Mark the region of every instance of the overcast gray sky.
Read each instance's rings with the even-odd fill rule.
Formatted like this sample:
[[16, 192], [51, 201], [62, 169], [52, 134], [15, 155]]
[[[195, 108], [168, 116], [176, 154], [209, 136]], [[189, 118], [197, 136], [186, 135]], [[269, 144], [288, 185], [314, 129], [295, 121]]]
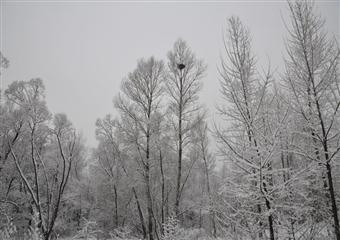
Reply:
[[[207, 75], [203, 80], [204, 86], [201, 95], [201, 101], [209, 108], [211, 113], [215, 112], [214, 105], [219, 99], [219, 88], [217, 68], [223, 48], [222, 33], [226, 25], [226, 19], [233, 15], [239, 16], [245, 25], [249, 26], [253, 39], [253, 50], [259, 60], [259, 64], [265, 66], [269, 57], [273, 68], [282, 69], [282, 56], [284, 49], [285, 26], [282, 19], [288, 19], [287, 5], [285, 1], [279, 1], [171, 2], [132, 2], [88, 1], [82, 2], [52, 1], [1, 1], [1, 51], [10, 61], [10, 67], [1, 75], [4, 87], [16, 80], [27, 80], [37, 77], [43, 78], [47, 90], [46, 97], [49, 108], [53, 113], [62, 112], [66, 113], [74, 124], [86, 137], [88, 145], [95, 146], [95, 120], [113, 111], [112, 99], [118, 93], [122, 78], [135, 68], [138, 58], [153, 56], [160, 59], [165, 59], [174, 42], [180, 37], [186, 40], [198, 57], [203, 58], [208, 65]], [[339, 1], [317, 1], [318, 10], [326, 18], [329, 34], [339, 36]]]

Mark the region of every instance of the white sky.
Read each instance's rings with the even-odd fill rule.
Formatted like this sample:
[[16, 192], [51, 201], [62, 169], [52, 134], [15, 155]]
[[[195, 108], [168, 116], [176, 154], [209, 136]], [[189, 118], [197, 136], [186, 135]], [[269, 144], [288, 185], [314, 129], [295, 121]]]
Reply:
[[[227, 18], [233, 15], [239, 16], [245, 25], [249, 26], [253, 39], [253, 50], [259, 60], [259, 66], [265, 66], [269, 57], [273, 68], [282, 69], [284, 46], [283, 40], [286, 33], [283, 19], [288, 19], [287, 5], [285, 1], [276, 1], [174, 2], [155, 2], [72, 1], [1, 1], [1, 51], [10, 61], [10, 67], [3, 72], [1, 77], [4, 87], [16, 80], [27, 80], [37, 77], [43, 78], [46, 88], [46, 98], [49, 108], [53, 113], [64, 112], [87, 139], [87, 145], [96, 146], [94, 122], [98, 118], [113, 112], [112, 98], [118, 93], [122, 78], [135, 68], [137, 59], [153, 56], [166, 60], [166, 54], [172, 47], [174, 42], [180, 37], [187, 41], [189, 45], [199, 58], [203, 58], [208, 65], [207, 75], [203, 80], [204, 85], [201, 95], [201, 102], [208, 106], [212, 115], [215, 111], [214, 105], [220, 98], [217, 68], [221, 53], [223, 53], [222, 34]], [[317, 1], [318, 11], [326, 18], [328, 31], [339, 39], [339, 19], [340, 1]]]

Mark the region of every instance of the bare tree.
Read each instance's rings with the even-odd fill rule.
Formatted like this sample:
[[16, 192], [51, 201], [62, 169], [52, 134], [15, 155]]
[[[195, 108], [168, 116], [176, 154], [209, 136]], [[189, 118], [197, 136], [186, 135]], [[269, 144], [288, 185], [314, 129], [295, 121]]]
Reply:
[[[157, 61], [152, 57], [147, 60], [139, 60], [136, 70], [129, 74], [127, 78], [123, 81], [122, 90], [124, 97], [120, 96], [116, 102], [116, 106], [121, 113], [122, 126], [128, 126], [125, 129], [125, 133], [131, 140], [138, 157], [134, 157], [142, 170], [142, 174], [145, 184], [145, 189], [148, 217], [148, 240], [154, 240], [154, 223], [153, 207], [151, 173], [151, 169], [153, 166], [152, 152], [154, 147], [151, 144], [154, 133], [153, 128], [154, 117], [160, 106], [161, 97], [163, 92], [163, 88], [162, 84], [164, 77], [164, 67], [162, 61]], [[130, 122], [133, 125], [126, 125]]]
[[[119, 216], [123, 215], [119, 213], [119, 198], [123, 198], [126, 193], [123, 192], [127, 185], [131, 191], [136, 201], [137, 210], [139, 218], [140, 218], [141, 226], [144, 238], [147, 238], [147, 232], [145, 224], [144, 215], [142, 211], [142, 207], [140, 202], [140, 198], [136, 190], [134, 178], [131, 176], [131, 172], [136, 169], [128, 171], [130, 169], [128, 156], [129, 155], [123, 152], [129, 152], [122, 149], [123, 142], [119, 140], [119, 127], [118, 120], [114, 120], [109, 114], [103, 119], [98, 119], [96, 123], [97, 128], [96, 131], [97, 138], [99, 142], [95, 155], [98, 160], [99, 168], [104, 171], [105, 175], [109, 178], [111, 184], [113, 184], [114, 200], [114, 220], [117, 228], [120, 221], [124, 225], [126, 216], [119, 221]], [[122, 169], [123, 174], [119, 173]], [[130, 203], [130, 199], [126, 202]], [[124, 182], [124, 185], [119, 184]], [[122, 201], [121, 205], [125, 203]], [[125, 212], [127, 212], [125, 208]]]
[[[9, 141], [12, 147], [17, 141], [22, 129], [23, 122], [22, 115], [22, 111], [13, 108], [12, 104], [9, 102], [3, 104], [3, 89], [2, 82], [0, 84], [0, 142], [1, 146], [0, 157], [0, 174], [10, 154], [10, 148], [7, 146]], [[1, 70], [8, 68], [9, 62], [0, 50], [0, 77], [1, 75]]]
[[[34, 79], [28, 82], [13, 82], [6, 91], [6, 96], [17, 108], [21, 108], [25, 116], [25, 132], [21, 144], [27, 144], [28, 148], [16, 147], [10, 142], [8, 144], [9, 149], [14, 162], [20, 176], [30, 195], [34, 208], [38, 211], [39, 227], [43, 235], [46, 240], [50, 239], [58, 214], [61, 201], [68, 182], [73, 160], [77, 151], [77, 137], [74, 130], [64, 114], [56, 114], [53, 123], [53, 128], [49, 129], [50, 114], [48, 111], [44, 101], [44, 87], [40, 79]], [[29, 178], [20, 163], [27, 158], [30, 159], [33, 170], [33, 179]]]
[[119, 180], [121, 177], [119, 170], [118, 158], [120, 157], [119, 152], [119, 148], [114, 135], [115, 127], [115, 122], [109, 114], [103, 119], [98, 119], [96, 122], [96, 133], [99, 144], [96, 150], [95, 156], [98, 160], [99, 167], [105, 174], [109, 180], [111, 185], [113, 189], [114, 205], [114, 214], [115, 228], [119, 227], [118, 200], [119, 197], [117, 189], [119, 186]]
[[200, 107], [197, 102], [198, 98], [198, 94], [201, 88], [201, 83], [200, 81], [204, 75], [206, 68], [202, 60], [198, 60], [185, 41], [180, 39], [174, 43], [173, 50], [168, 53], [168, 58], [167, 91], [170, 98], [170, 104], [169, 109], [174, 117], [173, 124], [178, 155], [175, 206], [175, 212], [178, 216], [182, 191], [184, 184], [182, 177], [183, 171], [182, 167], [183, 163], [183, 156], [185, 156], [185, 149], [189, 142], [189, 132], [197, 123], [195, 114], [199, 113]]
[[[307, 132], [300, 131], [300, 137], [303, 135], [305, 140], [310, 139], [310, 143], [314, 150], [314, 155], [311, 160], [324, 167], [323, 179], [325, 188], [328, 192], [327, 197], [332, 210], [333, 220], [336, 239], [340, 240], [340, 233], [338, 211], [336, 201], [336, 195], [333, 182], [332, 169], [333, 164], [340, 150], [339, 111], [340, 104], [339, 63], [340, 50], [335, 39], [328, 40], [324, 28], [324, 20], [314, 12], [314, 6], [313, 1], [303, 1], [289, 2], [289, 7], [291, 15], [291, 26], [288, 30], [289, 34], [286, 47], [288, 55], [286, 59], [286, 70], [285, 79], [291, 93], [292, 105], [301, 118], [308, 130]], [[307, 153], [302, 149], [303, 154]]]
[[[221, 129], [215, 126], [215, 131], [221, 154], [227, 158], [231, 163], [236, 172], [235, 180], [227, 184], [239, 186], [239, 203], [247, 209], [247, 224], [241, 223], [241, 228], [249, 228], [251, 233], [258, 232], [259, 238], [263, 238], [263, 216], [267, 216], [268, 229], [270, 234], [270, 239], [274, 240], [274, 223], [273, 208], [272, 163], [277, 157], [277, 140], [286, 119], [287, 112], [277, 121], [272, 119], [271, 112], [273, 108], [271, 104], [275, 95], [269, 93], [269, 84], [272, 79], [270, 68], [263, 75], [257, 72], [255, 64], [255, 59], [251, 51], [251, 41], [249, 32], [237, 17], [231, 17], [228, 22], [228, 29], [224, 42], [226, 58], [222, 60], [222, 65], [220, 69], [222, 90], [221, 91], [223, 99], [227, 104], [218, 108], [219, 112], [224, 120], [229, 120], [229, 125]], [[235, 215], [242, 216], [244, 214], [237, 207], [232, 209]], [[258, 225], [257, 229], [250, 224], [254, 218]], [[237, 222], [241, 219], [234, 219]]]
[[214, 208], [214, 194], [212, 190], [211, 176], [214, 170], [215, 166], [215, 158], [210, 152], [209, 148], [208, 127], [207, 123], [203, 119], [195, 130], [197, 140], [198, 150], [200, 153], [200, 157], [203, 163], [202, 169], [204, 174], [205, 184], [204, 188], [207, 194], [208, 198], [208, 206], [210, 217], [211, 224], [212, 228], [212, 234], [216, 239], [217, 235], [216, 220]]

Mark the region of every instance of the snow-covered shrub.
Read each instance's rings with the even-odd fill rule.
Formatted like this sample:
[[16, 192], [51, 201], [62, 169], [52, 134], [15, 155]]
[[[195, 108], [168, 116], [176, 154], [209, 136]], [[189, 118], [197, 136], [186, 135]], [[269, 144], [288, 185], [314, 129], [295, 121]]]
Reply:
[[101, 233], [101, 231], [96, 229], [97, 228], [97, 224], [95, 221], [91, 221], [86, 219], [84, 219], [84, 224], [83, 228], [79, 231], [78, 232], [73, 238], [73, 239], [77, 239], [79, 238], [87, 240], [97, 240], [97, 234]]
[[39, 226], [39, 213], [35, 210], [34, 209], [34, 213], [32, 217], [32, 226], [30, 226], [28, 231], [25, 237], [25, 239], [32, 240], [42, 240], [43, 238], [43, 237], [40, 231]]
[[122, 227], [114, 229], [113, 232], [110, 232], [111, 239], [109, 240], [140, 240], [140, 238], [136, 238], [133, 234], [132, 229], [131, 231], [130, 227], [126, 226], [127, 227]]
[[172, 240], [179, 239], [179, 238], [181, 234], [181, 230], [179, 226], [179, 222], [175, 217], [171, 216], [170, 216], [165, 223], [164, 222], [163, 229], [164, 233], [162, 237], [162, 240]]
[[161, 239], [164, 240], [209, 240], [211, 239], [205, 231], [204, 229], [192, 228], [183, 228], [179, 225], [179, 221], [174, 217], [173, 216], [168, 218], [165, 224], [163, 225], [164, 233]]
[[[32, 224], [29, 228], [20, 239], [27, 240], [42, 240], [43, 238], [38, 226], [39, 222], [39, 217], [37, 211], [34, 211], [34, 213], [32, 217]], [[14, 225], [12, 221], [10, 221], [3, 227], [5, 228], [0, 229], [0, 239], [3, 240], [12, 240], [18, 238], [18, 230], [16, 226]]]
[[13, 239], [13, 237], [17, 231], [16, 228], [16, 227], [12, 222], [11, 220], [9, 223], [5, 225], [1, 230], [0, 228], [0, 239], [4, 240], [8, 240]]

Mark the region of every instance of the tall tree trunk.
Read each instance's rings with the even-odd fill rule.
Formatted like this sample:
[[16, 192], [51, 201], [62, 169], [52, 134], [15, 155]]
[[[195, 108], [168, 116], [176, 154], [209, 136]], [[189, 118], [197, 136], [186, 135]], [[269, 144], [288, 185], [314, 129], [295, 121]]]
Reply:
[[[177, 178], [176, 198], [175, 207], [175, 213], [178, 218], [179, 212], [179, 206], [181, 194], [180, 192], [181, 187], [181, 183], [182, 165], [182, 95], [180, 98], [179, 111], [178, 130], [178, 148], [179, 146], [178, 153], [178, 159]], [[181, 86], [182, 84], [182, 79], [181, 81]]]
[[211, 218], [212, 216], [213, 231], [213, 237], [216, 238], [217, 238], [217, 231], [215, 217], [215, 212], [213, 211], [212, 215]]
[[[260, 230], [258, 234], [260, 239], [264, 238], [263, 237], [262, 225], [263, 225], [261, 218], [260, 216], [259, 221], [259, 224]], [[258, 203], [257, 208], [259, 215], [261, 215], [262, 211], [261, 209], [261, 205], [259, 204]]]
[[147, 171], [146, 176], [146, 181], [147, 187], [146, 191], [147, 199], [147, 203], [148, 221], [148, 238], [149, 240], [153, 240], [154, 239], [153, 234], [153, 220], [152, 215], [153, 217], [152, 208], [152, 199], [150, 185], [150, 179], [149, 170], [149, 166], [146, 166]]
[[161, 179], [161, 224], [162, 222], [161, 230], [162, 235], [163, 233], [163, 226], [165, 222], [164, 206], [165, 204], [165, 179], [163, 167], [163, 159], [162, 152], [160, 149], [159, 156], [160, 165]]
[[210, 217], [212, 225], [213, 231], [213, 237], [216, 238], [216, 230], [215, 215], [214, 211], [211, 209], [211, 205], [212, 199], [210, 186], [209, 171], [208, 166], [207, 159], [205, 151], [205, 147], [202, 141], [201, 144], [201, 145], [203, 157], [205, 170], [205, 174], [207, 187], [207, 190], [209, 198], [209, 207]]
[[[153, 240], [154, 239], [153, 232], [153, 220], [152, 201], [151, 189], [150, 174], [150, 131], [148, 126], [146, 137], [146, 156], [145, 171], [146, 191], [147, 202], [148, 222], [148, 238], [149, 240]], [[148, 118], [150, 118], [150, 114], [151, 106], [149, 112]], [[149, 107], [151, 105], [150, 103]]]
[[334, 226], [336, 238], [338, 240], [340, 240], [340, 234], [339, 221], [337, 211], [336, 201], [335, 196], [333, 183], [332, 176], [331, 167], [329, 162], [326, 163], [327, 173], [328, 183], [329, 187], [329, 191], [331, 199], [332, 207], [332, 211], [334, 222]]
[[134, 187], [132, 187], [132, 190], [136, 201], [137, 207], [138, 212], [141, 223], [143, 234], [143, 239], [146, 239], [147, 235], [147, 234], [144, 218], [143, 214], [139, 200], [137, 193]]
[[115, 225], [117, 229], [119, 223], [118, 220], [118, 198], [116, 185], [114, 183], [114, 191], [115, 197], [114, 195], [115, 207]]
[[[268, 220], [269, 226], [270, 238], [271, 240], [275, 240], [274, 235], [273, 220], [272, 214], [270, 213], [269, 212]], [[267, 210], [270, 211], [271, 211], [271, 208], [270, 203], [266, 198], [266, 202]]]
[[199, 216], [199, 229], [203, 228], [202, 227], [202, 210], [200, 207]]
[[[324, 118], [321, 111], [321, 107], [319, 102], [319, 98], [316, 93], [316, 89], [314, 81], [314, 79], [311, 74], [310, 75], [313, 89], [313, 93], [315, 101], [317, 112], [321, 127], [323, 140], [322, 144], [325, 157], [327, 173], [328, 184], [328, 188], [330, 196], [330, 199], [332, 207], [332, 212], [334, 224], [335, 235], [337, 240], [340, 240], [340, 232], [338, 215], [334, 189], [332, 176], [329, 153], [328, 150], [327, 136]], [[326, 185], [324, 180], [324, 185], [327, 190], [327, 182]], [[309, 73], [311, 73], [311, 72], [308, 66]]]
[[179, 81], [180, 89], [179, 87], [180, 94], [179, 98], [178, 121], [178, 159], [177, 180], [176, 196], [175, 209], [175, 213], [178, 219], [179, 211], [179, 207], [181, 195], [181, 190], [182, 160], [182, 150], [183, 152], [182, 145], [182, 141], [183, 135], [182, 137], [182, 132], [183, 102], [183, 72], [184, 71], [180, 70], [180, 77]]

